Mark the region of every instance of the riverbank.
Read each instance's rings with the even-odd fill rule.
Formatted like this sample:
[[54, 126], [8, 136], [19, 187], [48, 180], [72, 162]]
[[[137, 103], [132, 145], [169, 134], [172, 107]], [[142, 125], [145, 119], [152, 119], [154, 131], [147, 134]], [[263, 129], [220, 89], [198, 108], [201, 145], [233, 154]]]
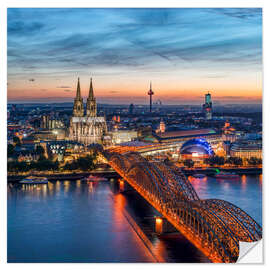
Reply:
[[[44, 177], [48, 178], [48, 180], [53, 181], [72, 181], [79, 180], [90, 175], [90, 174], [95, 175], [101, 175], [108, 178], [114, 178], [120, 176], [113, 170], [93, 170], [95, 171], [85, 172], [62, 173], [57, 172], [49, 173], [31, 173], [20, 175], [8, 175], [7, 180], [9, 182], [17, 182], [31, 175], [35, 176]], [[216, 173], [216, 169], [227, 172], [233, 172], [240, 175], [246, 174], [250, 174], [255, 175], [262, 174], [262, 168], [225, 168], [215, 167], [203, 169], [199, 169], [195, 168], [189, 169], [182, 167], [182, 170], [185, 175], [188, 176], [195, 174], [204, 174], [208, 176], [214, 176]]]
[[227, 168], [214, 167], [210, 168], [204, 168], [206, 169], [199, 168], [201, 169], [193, 168], [194, 169], [181, 168], [184, 174], [188, 176], [195, 174], [204, 174], [208, 176], [214, 176], [216, 173], [217, 168], [218, 170], [226, 172], [230, 172], [235, 173], [241, 175], [246, 174], [250, 174], [255, 175], [262, 174], [262, 168]]
[[12, 182], [15, 183], [31, 175], [33, 176], [46, 177], [48, 180], [53, 181], [74, 181], [79, 180], [90, 175], [97, 175], [97, 176], [101, 175], [105, 177], [110, 178], [116, 177], [119, 175], [114, 171], [110, 170], [106, 170], [102, 171], [101, 170], [97, 171], [84, 172], [62, 173], [49, 173], [51, 174], [45, 173], [32, 173], [21, 175], [8, 175], [7, 180], [8, 182]]

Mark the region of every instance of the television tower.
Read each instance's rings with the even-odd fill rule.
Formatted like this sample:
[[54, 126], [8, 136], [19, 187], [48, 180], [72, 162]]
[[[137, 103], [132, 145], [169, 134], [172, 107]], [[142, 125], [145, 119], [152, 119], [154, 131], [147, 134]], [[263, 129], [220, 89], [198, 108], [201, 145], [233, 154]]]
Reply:
[[150, 114], [152, 111], [152, 97], [154, 94], [154, 92], [152, 90], [152, 85], [150, 81], [150, 91], [149, 89], [148, 94], [150, 97]]

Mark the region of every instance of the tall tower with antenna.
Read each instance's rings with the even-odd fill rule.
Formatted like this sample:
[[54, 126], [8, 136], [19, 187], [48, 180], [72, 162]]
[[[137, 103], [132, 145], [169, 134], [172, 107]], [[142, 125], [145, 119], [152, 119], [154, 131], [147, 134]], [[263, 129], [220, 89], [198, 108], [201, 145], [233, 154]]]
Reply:
[[152, 97], [154, 94], [154, 92], [152, 90], [152, 84], [150, 81], [150, 88], [148, 92], [148, 94], [150, 97], [150, 105], [149, 103], [150, 107], [150, 114], [152, 111]]

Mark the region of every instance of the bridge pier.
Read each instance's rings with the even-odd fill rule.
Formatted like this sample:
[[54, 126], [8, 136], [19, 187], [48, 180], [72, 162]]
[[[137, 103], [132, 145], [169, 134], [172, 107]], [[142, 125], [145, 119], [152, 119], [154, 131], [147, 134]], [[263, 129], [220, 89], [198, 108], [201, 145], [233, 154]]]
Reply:
[[119, 189], [122, 193], [124, 191], [125, 185], [125, 181], [122, 179], [120, 179], [118, 180], [119, 184]]
[[168, 219], [158, 216], [156, 216], [154, 220], [155, 222], [155, 232], [159, 235], [165, 234], [167, 233], [176, 232], [178, 233], [177, 229], [166, 220]]
[[131, 191], [134, 189], [125, 181], [123, 180], [125, 179], [118, 179], [119, 187], [120, 192], [124, 192]]

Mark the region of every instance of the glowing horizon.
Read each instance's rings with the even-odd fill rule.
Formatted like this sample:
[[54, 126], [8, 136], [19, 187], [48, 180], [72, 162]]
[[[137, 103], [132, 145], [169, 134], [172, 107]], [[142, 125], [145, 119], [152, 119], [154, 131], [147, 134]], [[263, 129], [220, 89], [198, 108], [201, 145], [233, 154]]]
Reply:
[[94, 91], [98, 103], [129, 104], [148, 104], [147, 91], [152, 80], [155, 101], [159, 99], [165, 104], [199, 104], [203, 101], [205, 92], [210, 91], [214, 102], [225, 103], [261, 103], [262, 95], [262, 10], [253, 8], [237, 9], [213, 9], [199, 8], [197, 9], [8, 9], [8, 102], [48, 102], [71, 101], [75, 98], [77, 77], [80, 77], [83, 98], [88, 95], [90, 77], [93, 77]]

